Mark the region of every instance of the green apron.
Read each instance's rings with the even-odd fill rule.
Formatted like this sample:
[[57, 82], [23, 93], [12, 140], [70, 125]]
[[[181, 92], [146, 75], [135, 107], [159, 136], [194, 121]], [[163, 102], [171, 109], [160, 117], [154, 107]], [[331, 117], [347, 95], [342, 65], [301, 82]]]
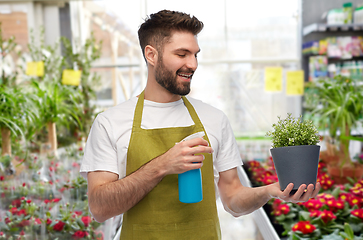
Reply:
[[[199, 240], [203, 239], [221, 239], [219, 222], [216, 205], [212, 154], [204, 154], [205, 158], [202, 169], [203, 199], [201, 202], [191, 204], [181, 203], [178, 198], [178, 174], [168, 175], [149, 193], [137, 204], [128, 211], [124, 213], [120, 240], [141, 239], [139, 240], [151, 239], [162, 240], [183, 239], [188, 240], [195, 239]], [[141, 129], [141, 123], [144, 101], [144, 92], [142, 92], [139, 97], [135, 110], [132, 132], [128, 149], [126, 171], [126, 175], [130, 174], [146, 163], [169, 150], [178, 142], [190, 135], [204, 130], [205, 134], [204, 138], [210, 143], [203, 126], [190, 102], [183, 96], [183, 100], [195, 125], [184, 127], [178, 127], [154, 129]]]

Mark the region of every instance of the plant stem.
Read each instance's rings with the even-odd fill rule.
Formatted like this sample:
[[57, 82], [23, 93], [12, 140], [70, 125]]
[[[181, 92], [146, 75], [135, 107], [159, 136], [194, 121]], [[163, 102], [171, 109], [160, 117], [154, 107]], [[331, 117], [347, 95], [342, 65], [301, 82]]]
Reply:
[[57, 149], [57, 141], [56, 128], [56, 124], [53, 122], [48, 122], [47, 124], [48, 136], [48, 140], [51, 146], [50, 152], [55, 153]]
[[2, 156], [8, 155], [11, 156], [11, 133], [10, 129], [3, 127], [2, 129], [1, 127], [2, 144]]

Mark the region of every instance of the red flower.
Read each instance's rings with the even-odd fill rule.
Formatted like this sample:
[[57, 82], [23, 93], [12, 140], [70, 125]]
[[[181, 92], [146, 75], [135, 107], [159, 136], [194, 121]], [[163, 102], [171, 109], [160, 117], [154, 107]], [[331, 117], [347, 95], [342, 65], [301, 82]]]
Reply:
[[357, 209], [352, 211], [351, 210], [351, 214], [363, 220], [363, 209]]
[[303, 233], [304, 234], [309, 234], [313, 232], [313, 231], [317, 228], [308, 221], [301, 221], [297, 223], [292, 227], [292, 231], [299, 231]]
[[36, 224], [41, 224], [41, 219], [37, 218], [34, 220], [35, 225]]
[[344, 209], [344, 202], [340, 200], [330, 199], [326, 201], [326, 203], [330, 208], [333, 212], [337, 212], [340, 209]]
[[266, 185], [268, 185], [274, 183], [278, 181], [278, 177], [276, 175], [273, 175], [269, 176], [265, 176], [262, 180], [262, 182]]
[[28, 203], [29, 204], [33, 201], [29, 199], [25, 201]]
[[312, 210], [310, 213], [310, 217], [314, 218], [315, 217], [319, 217], [321, 215], [322, 211], [318, 210]]
[[287, 204], [283, 204], [279, 206], [278, 207], [276, 211], [275, 210], [275, 215], [278, 216], [280, 216], [282, 214], [286, 215], [287, 214], [290, 212], [290, 209], [288, 205]]
[[281, 204], [282, 204], [283, 201], [279, 199], [274, 199], [273, 202], [273, 208], [275, 209]]
[[360, 208], [362, 204], [362, 200], [361, 198], [356, 196], [352, 196], [351, 199], [348, 200], [349, 203], [352, 208], [354, 205], [356, 205]]
[[75, 211], [74, 212], [76, 215], [77, 216], [83, 215], [81, 214], [84, 212], [80, 211]]
[[88, 236], [88, 232], [84, 231], [77, 231], [71, 236], [74, 237], [76, 239], [80, 239]]
[[104, 235], [103, 232], [99, 231], [97, 231], [95, 232], [96, 240], [103, 240], [104, 239]]
[[325, 211], [321, 212], [320, 216], [321, 218], [324, 222], [325, 223], [326, 223], [335, 219], [336, 219], [336, 216], [333, 214], [334, 213], [328, 210], [323, 210]]
[[4, 181], [5, 177], [4, 176], [0, 176], [0, 181]]
[[53, 230], [58, 231], [62, 231], [65, 225], [65, 223], [61, 221], [59, 221], [53, 226]]
[[340, 193], [338, 199], [344, 201], [349, 201], [351, 199], [352, 195], [351, 193]]
[[304, 205], [304, 206], [310, 210], [315, 209], [320, 209], [323, 205], [323, 204], [320, 200], [314, 199], [310, 199], [302, 205]]
[[58, 198], [57, 198], [50, 200], [54, 203], [56, 203], [60, 201], [62, 199]]
[[50, 225], [52, 222], [52, 220], [48, 218], [46, 222], [47, 225]]
[[12, 215], [14, 215], [18, 213], [18, 209], [15, 207], [12, 208], [8, 211], [12, 213]]
[[18, 211], [17, 214], [18, 216], [23, 215], [25, 215], [23, 216], [27, 215], [27, 214], [25, 209], [22, 209]]
[[25, 219], [21, 221], [18, 226], [20, 227], [29, 226], [30, 225], [30, 221], [29, 220], [25, 220]]
[[318, 183], [319, 181], [321, 185], [324, 190], [330, 189], [334, 184], [335, 183], [334, 180], [331, 179], [328, 174], [324, 173], [318, 175]]
[[251, 168], [255, 168], [260, 167], [260, 162], [255, 160], [252, 160], [248, 162], [248, 164]]
[[11, 205], [16, 207], [20, 207], [21, 205], [21, 200], [20, 199], [16, 199], [12, 201]]
[[91, 217], [87, 216], [83, 216], [81, 219], [85, 226], [86, 227], [88, 227], [90, 222], [92, 221]]

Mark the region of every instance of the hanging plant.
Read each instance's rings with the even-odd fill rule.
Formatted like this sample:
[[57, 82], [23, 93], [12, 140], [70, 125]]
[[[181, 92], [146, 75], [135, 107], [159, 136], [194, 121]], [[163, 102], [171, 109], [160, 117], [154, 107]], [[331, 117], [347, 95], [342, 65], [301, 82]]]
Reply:
[[91, 37], [86, 40], [84, 45], [79, 44], [77, 41], [75, 45], [70, 44], [70, 40], [62, 36], [61, 40], [64, 48], [65, 64], [67, 69], [73, 69], [75, 68], [81, 71], [81, 77], [80, 86], [82, 97], [82, 103], [83, 109], [81, 121], [83, 128], [83, 136], [88, 135], [89, 130], [93, 122], [94, 118], [96, 114], [96, 106], [91, 104], [91, 100], [92, 101], [96, 100], [95, 88], [100, 84], [100, 76], [96, 74], [91, 72], [92, 64], [95, 60], [99, 59], [101, 54], [101, 48], [102, 42], [97, 42], [92, 32]]

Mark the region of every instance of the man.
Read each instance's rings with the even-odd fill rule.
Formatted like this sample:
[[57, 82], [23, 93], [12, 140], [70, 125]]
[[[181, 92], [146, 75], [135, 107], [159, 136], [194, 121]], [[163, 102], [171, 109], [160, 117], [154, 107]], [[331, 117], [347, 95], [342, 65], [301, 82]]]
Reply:
[[[226, 210], [236, 217], [250, 213], [259, 208], [272, 198], [279, 198], [286, 201], [296, 202], [305, 201], [317, 195], [321, 184], [301, 185], [296, 193], [289, 196], [294, 184], [290, 184], [282, 193], [277, 183], [257, 188], [244, 187], [238, 178], [237, 169], [242, 163], [230, 124], [222, 112], [198, 100], [184, 96], [189, 93], [192, 77], [197, 67], [197, 56], [200, 51], [196, 36], [203, 29], [203, 23], [196, 18], [183, 13], [164, 10], [150, 16], [140, 27], [138, 34], [143, 54], [147, 64], [148, 74], [147, 84], [144, 91], [139, 95], [98, 115], [92, 127], [85, 150], [81, 171], [83, 176], [87, 176], [88, 184], [89, 208], [96, 221], [102, 222], [112, 217], [123, 214], [121, 239], [220, 239], [220, 231], [216, 205], [216, 196], [220, 195]], [[203, 201], [191, 204], [181, 203], [178, 199], [178, 174], [201, 167], [203, 188]], [[205, 133], [205, 137], [184, 141], [180, 141], [189, 135], [201, 131]]]

